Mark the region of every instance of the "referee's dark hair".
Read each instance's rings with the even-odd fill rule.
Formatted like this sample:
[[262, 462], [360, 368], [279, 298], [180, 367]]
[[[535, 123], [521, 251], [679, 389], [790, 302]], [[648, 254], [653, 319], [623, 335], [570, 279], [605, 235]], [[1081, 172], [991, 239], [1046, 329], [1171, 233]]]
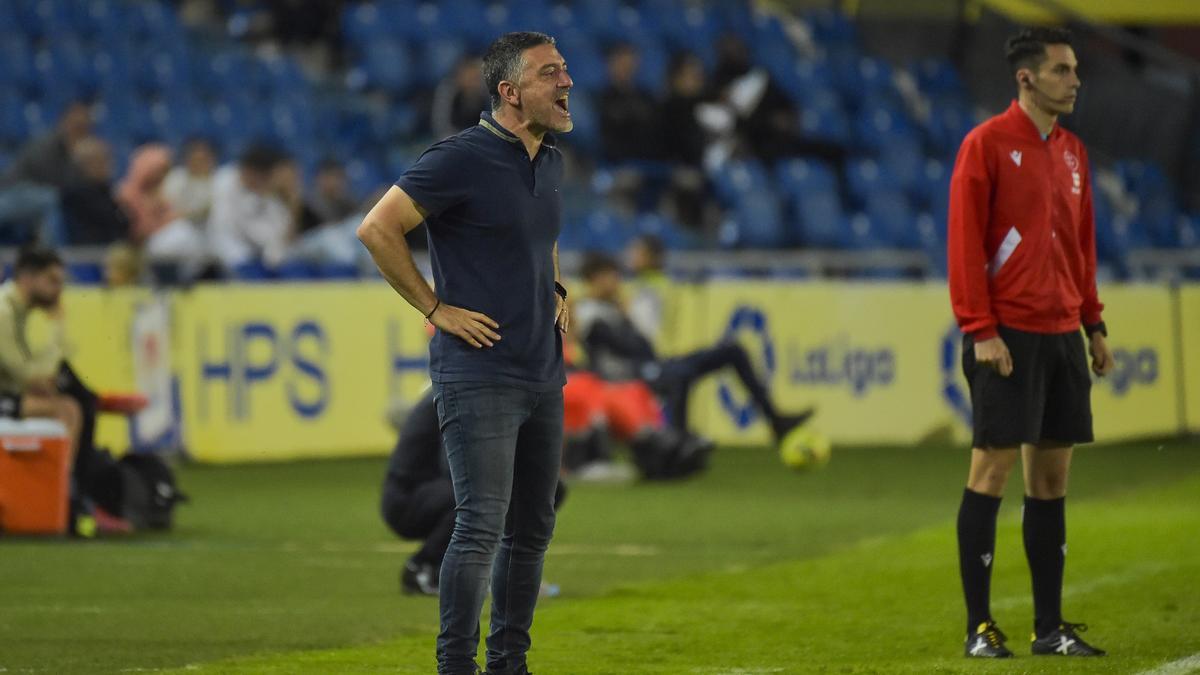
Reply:
[[555, 38], [540, 32], [523, 31], [506, 33], [498, 38], [489, 46], [482, 59], [482, 71], [484, 82], [490, 97], [492, 111], [499, 110], [502, 100], [498, 91], [498, 86], [502, 80], [516, 83], [519, 79], [523, 64], [522, 54], [526, 49], [545, 44], [556, 45]]
[[1036, 70], [1046, 58], [1046, 45], [1063, 44], [1070, 46], [1072, 42], [1072, 34], [1067, 28], [1051, 27], [1035, 27], [1024, 29], [1009, 38], [1006, 42], [1005, 48], [1006, 58], [1014, 75], [1022, 68]]
[[619, 273], [621, 269], [619, 263], [611, 256], [601, 252], [594, 251], [584, 252], [583, 260], [580, 269], [580, 276], [585, 282], [590, 281], [601, 274], [609, 272], [615, 272]]
[[27, 273], [38, 273], [52, 267], [59, 267], [64, 266], [64, 262], [58, 252], [51, 248], [36, 244], [23, 246], [19, 251], [13, 269], [15, 277]]

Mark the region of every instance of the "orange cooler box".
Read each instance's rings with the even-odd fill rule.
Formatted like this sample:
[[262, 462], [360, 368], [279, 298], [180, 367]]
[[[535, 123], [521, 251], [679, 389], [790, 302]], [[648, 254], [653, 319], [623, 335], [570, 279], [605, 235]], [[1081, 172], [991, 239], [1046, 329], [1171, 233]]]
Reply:
[[43, 419], [14, 420], [0, 418], [0, 534], [61, 534], [67, 531], [69, 515], [69, 486], [71, 463], [68, 435], [64, 426], [55, 420]]

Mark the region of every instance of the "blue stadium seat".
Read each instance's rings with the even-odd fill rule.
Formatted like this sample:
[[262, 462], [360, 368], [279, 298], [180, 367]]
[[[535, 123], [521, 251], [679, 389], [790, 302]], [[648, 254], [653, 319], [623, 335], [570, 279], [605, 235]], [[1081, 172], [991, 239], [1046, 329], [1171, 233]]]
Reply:
[[1172, 248], [1180, 245], [1179, 228], [1180, 212], [1177, 207], [1175, 201], [1165, 194], [1161, 194], [1148, 197], [1141, 200], [1135, 221], [1137, 229], [1144, 232], [1150, 244], [1157, 247]]
[[916, 216], [906, 195], [899, 191], [885, 190], [872, 192], [866, 199], [866, 213], [872, 224], [873, 231], [883, 245], [893, 248], [920, 248], [925, 243], [918, 229]]
[[840, 248], [847, 239], [847, 224], [840, 199], [837, 194], [830, 192], [814, 192], [794, 198], [794, 209], [796, 213], [796, 237], [803, 246], [813, 248]]
[[377, 38], [387, 36], [390, 27], [385, 22], [383, 13], [378, 2], [362, 2], [356, 4], [352, 4], [342, 12], [342, 31], [347, 43], [352, 46], [367, 45]]
[[969, 104], [958, 97], [935, 97], [931, 99], [930, 115], [925, 126], [926, 132], [932, 146], [943, 155], [953, 156], [957, 151], [962, 140], [975, 124], [975, 120]]
[[792, 196], [801, 196], [817, 192], [829, 192], [838, 194], [838, 177], [832, 165], [818, 160], [797, 158], [779, 161], [775, 169], [775, 183], [784, 194]]
[[402, 42], [390, 39], [378, 39], [365, 49], [360, 64], [364, 71], [368, 85], [385, 90], [398, 92], [406, 90], [414, 79], [414, 65], [408, 49]]
[[867, 152], [878, 152], [892, 137], [903, 136], [914, 136], [914, 131], [905, 112], [898, 106], [892, 105], [884, 100], [872, 100], [863, 103], [855, 122], [856, 142], [857, 147]]
[[584, 221], [580, 241], [584, 250], [593, 250], [611, 253], [618, 253], [627, 245], [634, 235], [633, 223], [617, 212], [607, 208], [599, 208], [588, 215]]
[[7, 32], [0, 32], [0, 85], [19, 87], [26, 87], [32, 83], [34, 74], [32, 51], [30, 46], [21, 33]]
[[419, 48], [420, 56], [419, 80], [424, 86], [435, 87], [443, 79], [449, 75], [466, 50], [466, 45], [460, 40], [452, 38], [435, 38], [428, 41]]
[[847, 146], [851, 143], [853, 135], [849, 118], [842, 107], [839, 96], [831, 90], [816, 90], [803, 109], [800, 120], [801, 128], [805, 135]]
[[634, 223], [634, 230], [639, 235], [649, 235], [657, 237], [661, 240], [666, 248], [673, 250], [689, 250], [699, 247], [701, 243], [700, 239], [696, 234], [677, 223], [656, 212], [649, 212], [638, 215]]
[[831, 44], [845, 44], [857, 42], [857, 33], [855, 25], [846, 15], [835, 9], [821, 9], [808, 13], [806, 18], [813, 30], [815, 36], [818, 41]]
[[669, 66], [670, 56], [659, 40], [654, 40], [639, 40], [635, 45], [639, 51], [640, 62], [635, 77], [636, 84], [646, 90], [655, 93], [667, 90], [667, 71]]
[[845, 231], [843, 246], [848, 249], [855, 250], [866, 250], [882, 248], [891, 248], [890, 244], [883, 239], [877, 229], [875, 221], [866, 213], [859, 212], [849, 217]]
[[937, 217], [944, 219], [948, 217], [950, 181], [952, 173], [952, 167], [939, 160], [933, 159], [927, 159], [925, 165], [924, 178], [924, 187], [920, 189], [924, 194], [923, 202], [928, 210]]
[[918, 61], [914, 64], [912, 69], [917, 79], [918, 85], [925, 94], [947, 94], [956, 96], [964, 93], [965, 89], [957, 70], [951, 62], [942, 58], [926, 58]]
[[23, 110], [25, 102], [24, 97], [10, 90], [0, 90], [0, 145], [9, 145], [15, 147], [26, 141], [30, 135]]
[[729, 221], [722, 229], [720, 236], [722, 244], [744, 248], [773, 249], [784, 247], [790, 243], [787, 229], [784, 224], [783, 213], [778, 197], [767, 186], [760, 184], [739, 195], [738, 199], [731, 212]]
[[868, 158], [849, 161], [846, 168], [849, 194], [859, 203], [865, 204], [868, 197], [871, 193], [883, 190], [893, 190], [902, 189], [902, 187], [891, 174], [886, 173], [876, 160]]
[[653, 11], [658, 15], [657, 21], [661, 27], [662, 33], [674, 50], [692, 52], [701, 58], [710, 69], [715, 61], [714, 46], [723, 29], [712, 6], [706, 3], [679, 3], [672, 6], [662, 5]]
[[766, 188], [770, 185], [770, 177], [764, 165], [755, 159], [729, 161], [717, 170], [713, 172], [710, 178], [719, 199], [724, 203], [730, 205], [735, 205], [741, 200], [743, 195]]
[[883, 140], [879, 152], [879, 163], [881, 172], [891, 176], [895, 184], [914, 196], [921, 196], [921, 188], [924, 184], [925, 155], [920, 142], [913, 136], [892, 136]]

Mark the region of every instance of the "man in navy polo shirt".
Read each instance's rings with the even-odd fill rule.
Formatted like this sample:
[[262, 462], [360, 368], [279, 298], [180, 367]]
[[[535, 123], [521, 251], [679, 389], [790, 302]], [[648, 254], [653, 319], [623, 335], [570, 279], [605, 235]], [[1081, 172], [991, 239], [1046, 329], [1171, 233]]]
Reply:
[[[490, 570], [493, 607], [487, 646], [487, 673], [527, 674], [525, 663], [544, 556], [554, 528], [554, 495], [562, 456], [564, 372], [560, 331], [567, 331], [566, 292], [558, 280], [557, 239], [560, 230], [563, 160], [551, 133], [573, 129], [567, 98], [573, 83], [552, 38], [541, 33], [517, 32], [498, 37], [483, 57], [483, 72], [492, 107], [475, 126], [430, 147], [367, 215], [357, 234], [392, 287], [438, 329], [430, 345], [431, 377], [456, 500], [456, 524], [440, 573], [441, 630], [437, 642], [438, 673], [476, 673], [480, 615]], [[436, 294], [416, 267], [403, 235], [423, 221], [427, 224]]]

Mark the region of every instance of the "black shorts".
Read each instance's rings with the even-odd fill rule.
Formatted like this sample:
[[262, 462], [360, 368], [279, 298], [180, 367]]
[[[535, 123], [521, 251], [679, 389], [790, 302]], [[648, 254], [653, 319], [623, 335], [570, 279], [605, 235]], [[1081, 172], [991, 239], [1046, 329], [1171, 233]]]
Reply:
[[1030, 333], [1000, 326], [998, 331], [1012, 355], [1013, 371], [1009, 377], [1003, 377], [992, 368], [976, 364], [973, 337], [965, 335], [963, 343], [963, 371], [969, 383], [973, 410], [973, 443], [976, 448], [1011, 448], [1024, 444], [1051, 443], [1069, 445], [1094, 441], [1090, 400], [1091, 378], [1081, 331], [1057, 334]]

